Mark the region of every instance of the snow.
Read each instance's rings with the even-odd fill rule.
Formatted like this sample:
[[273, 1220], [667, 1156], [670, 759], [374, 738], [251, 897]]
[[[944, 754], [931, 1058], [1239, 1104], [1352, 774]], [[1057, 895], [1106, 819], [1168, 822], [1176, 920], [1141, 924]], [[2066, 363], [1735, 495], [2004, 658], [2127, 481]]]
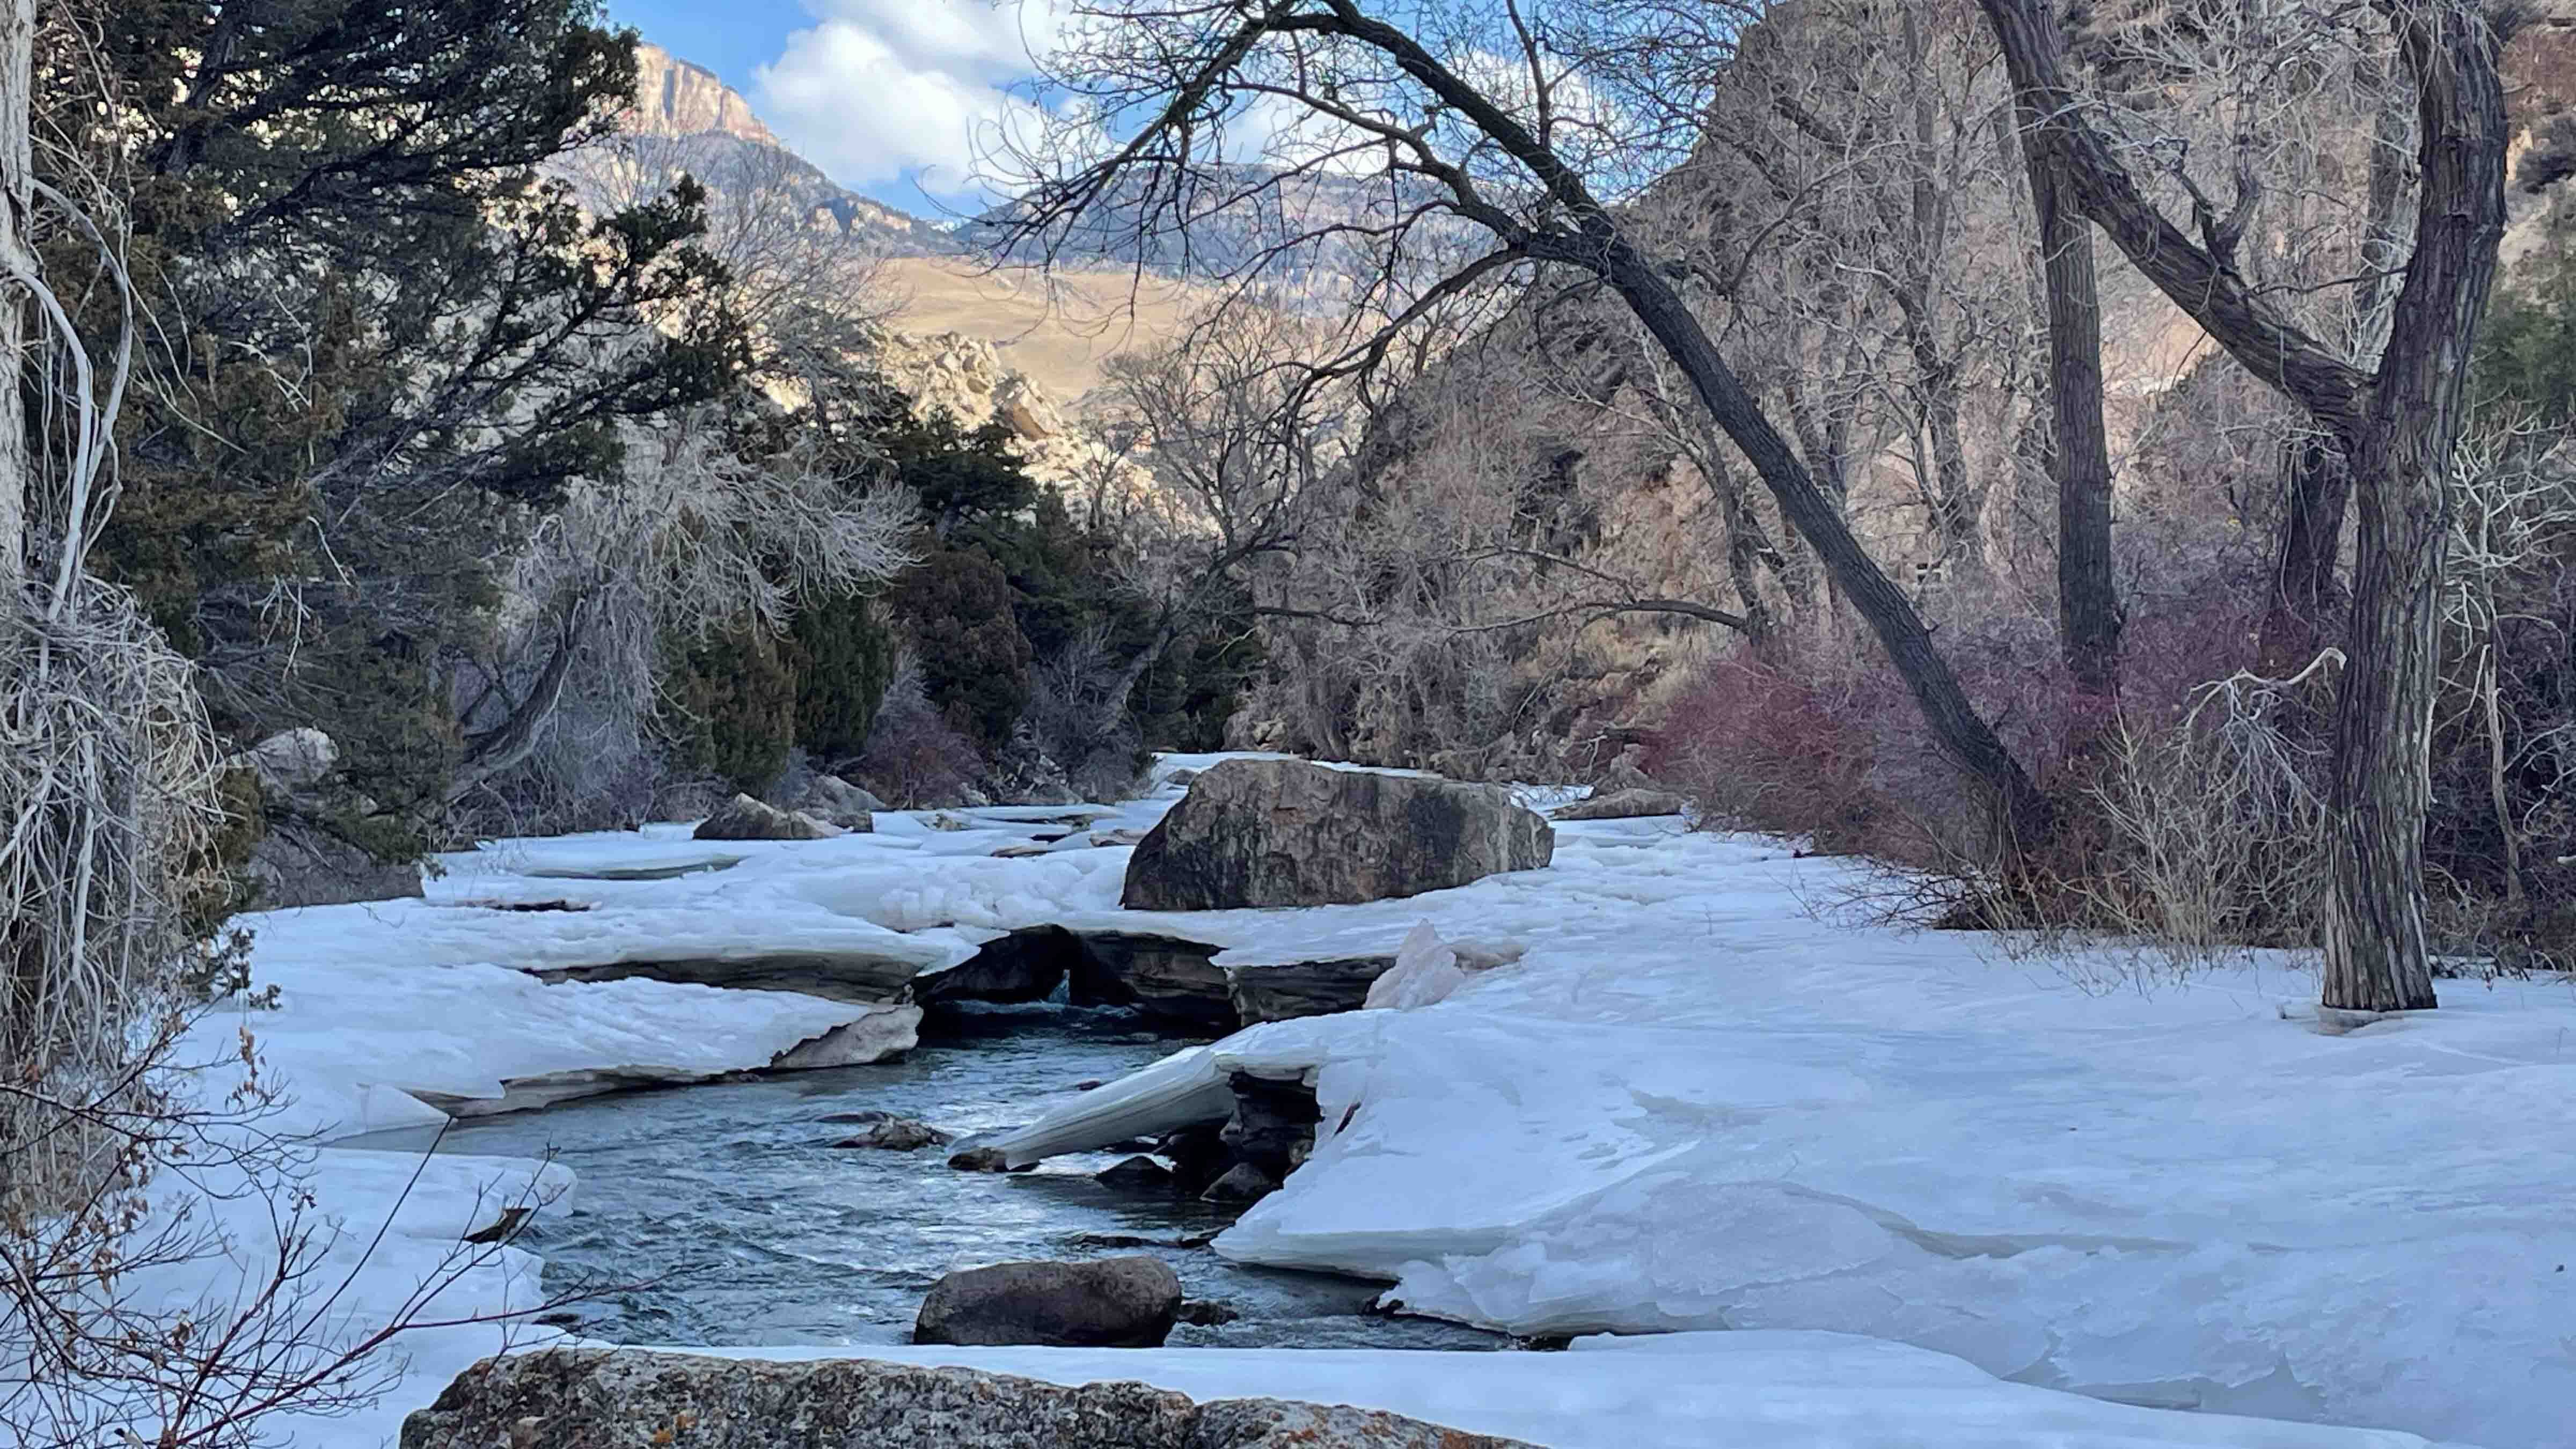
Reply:
[[2446, 986], [2443, 1009], [2337, 1035], [2317, 1029], [2313, 977], [2269, 963], [2145, 995], [2092, 996], [2047, 969], [1986, 960], [1973, 937], [1860, 930], [1816, 920], [1799, 905], [1853, 883], [1853, 868], [1757, 840], [1679, 834], [1669, 820], [1561, 825], [1555, 867], [1407, 900], [1335, 910], [1342, 934], [1387, 937], [1418, 915], [1446, 935], [1507, 935], [1530, 947], [1520, 965], [1475, 976], [1439, 1005], [1272, 1024], [1085, 1096], [1002, 1145], [1017, 1159], [1191, 1110], [1226, 1069], [1311, 1076], [1329, 1133], [1306, 1165], [1216, 1242], [1231, 1259], [1383, 1278], [1392, 1305], [1520, 1333], [1737, 1328], [1853, 1331], [1951, 1353], [2001, 1377], [2156, 1403], [2395, 1427], [2498, 1446], [2564, 1445], [2576, 1379], [2576, 1233], [2564, 1197], [2576, 1173], [2576, 994], [2564, 983]]
[[[1562, 1353], [1195, 1349], [1136, 1350], [916, 1347], [867, 1349], [869, 1360], [974, 1369], [1067, 1384], [1136, 1379], [1198, 1400], [1268, 1396], [1379, 1409], [1444, 1425], [1566, 1449], [2177, 1449], [2405, 1449], [2427, 1442], [2413, 1435], [2151, 1410], [2003, 1383], [1954, 1358], [1885, 1341], [1824, 1332], [1703, 1332], [1645, 1337], [1582, 1337]], [[844, 1357], [839, 1350], [721, 1351], [761, 1359]]]
[[[921, 1350], [936, 1361], [1367, 1403], [1562, 1444], [2401, 1445], [2414, 1439], [2218, 1419], [2219, 1412], [2382, 1428], [2506, 1449], [2567, 1445], [2576, 1381], [2576, 1225], [2576, 992], [2565, 983], [2444, 984], [2442, 1009], [2335, 1034], [2316, 1021], [2313, 977], [2272, 960], [2146, 993], [2096, 995], [2050, 967], [1991, 960], [1973, 935], [1901, 935], [1818, 919], [1805, 906], [1853, 885], [1855, 868], [1756, 839], [1684, 833], [1672, 819], [1559, 823], [1554, 865], [1403, 900], [1304, 910], [1140, 913], [1116, 906], [1129, 847], [1089, 845], [1089, 832], [1149, 827], [1181, 792], [1167, 783], [1081, 827], [1034, 822], [1073, 810], [959, 811], [957, 831], [888, 811], [874, 832], [805, 843], [690, 842], [686, 826], [492, 846], [450, 857], [427, 899], [256, 916], [255, 982], [282, 988], [278, 1010], [215, 1012], [190, 1048], [220, 1060], [246, 1027], [293, 1098], [280, 1125], [324, 1139], [439, 1119], [411, 1093], [493, 1097], [507, 1078], [647, 1065], [686, 1075], [760, 1066], [866, 1009], [792, 994], [624, 981], [546, 986], [530, 968], [825, 949], [888, 953], [936, 970], [1003, 930], [1044, 923], [1177, 934], [1225, 946], [1219, 964], [1391, 953], [1423, 921], [1441, 938], [1522, 945], [1519, 963], [1468, 975], [1442, 1001], [1260, 1026], [1079, 1097], [1006, 1141], [1016, 1158], [1049, 1154], [1225, 1112], [1227, 1072], [1309, 1079], [1329, 1128], [1310, 1160], [1216, 1243], [1233, 1260], [1378, 1278], [1401, 1307], [1526, 1334], [1666, 1331], [1554, 1353], [1484, 1357], [1320, 1352]], [[390, 1312], [482, 1205], [522, 1192], [564, 1203], [561, 1170], [442, 1156], [403, 1197], [414, 1158], [325, 1146], [311, 1184], [356, 1251], [389, 1219], [396, 1224], [343, 1297], [355, 1323]], [[414, 1373], [374, 1411], [302, 1434], [303, 1445], [374, 1445], [500, 1334], [474, 1326], [419, 1339]], [[526, 1306], [535, 1264], [513, 1252], [448, 1289], [442, 1313]], [[1063, 833], [1047, 854], [1007, 861], [995, 849]], [[2205, 1411], [2174, 1416], [2043, 1390]], [[1157, 778], [1216, 757], [1165, 757]]]

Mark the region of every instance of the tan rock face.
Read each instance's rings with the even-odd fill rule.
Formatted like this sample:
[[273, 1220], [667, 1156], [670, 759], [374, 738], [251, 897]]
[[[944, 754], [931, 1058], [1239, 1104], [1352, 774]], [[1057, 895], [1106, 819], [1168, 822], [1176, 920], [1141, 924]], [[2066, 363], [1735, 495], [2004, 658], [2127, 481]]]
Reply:
[[1041, 383], [1008, 365], [1001, 348], [988, 338], [955, 331], [921, 334], [894, 331], [883, 335], [879, 358], [889, 377], [914, 397], [916, 412], [925, 417], [943, 408], [970, 429], [998, 420], [1011, 430], [1032, 479], [1059, 489], [1088, 489], [1106, 483], [1119, 497], [1136, 497], [1152, 486], [1150, 475], [1132, 460], [1120, 458], [1086, 428], [1068, 418], [1056, 398]]
[[686, 136], [713, 131], [764, 144], [782, 145], [754, 114], [747, 100], [722, 82], [713, 72], [681, 59], [655, 45], [637, 45], [638, 78], [635, 104], [625, 119], [630, 128], [645, 135]]

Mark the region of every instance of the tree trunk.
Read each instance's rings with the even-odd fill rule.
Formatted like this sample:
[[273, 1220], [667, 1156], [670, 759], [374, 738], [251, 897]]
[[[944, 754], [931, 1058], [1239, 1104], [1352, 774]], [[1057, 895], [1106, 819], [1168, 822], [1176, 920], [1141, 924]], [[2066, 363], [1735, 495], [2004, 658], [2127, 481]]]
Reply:
[[2469, 352], [2493, 282], [2503, 224], [2507, 135], [2498, 59], [2502, 40], [2475, 9], [2456, 1], [2397, 13], [2398, 42], [2417, 85], [2422, 178], [2415, 246], [2362, 426], [2350, 444], [2357, 529], [2348, 659], [2337, 703], [2331, 802], [2340, 826], [2331, 839], [2323, 1001], [2328, 1007], [2380, 1011], [2435, 1006], [2424, 918], [2423, 836], [2430, 800], [2429, 750], [2438, 668], [2439, 591], [2448, 529], [2448, 483], [2464, 414]]
[[2024, 153], [2035, 210], [2044, 274], [2049, 347], [2051, 423], [2049, 463], [2057, 494], [2061, 656], [2079, 688], [2102, 696], [2117, 692], [2119, 644], [2123, 621], [2112, 571], [2112, 480], [2103, 410], [2100, 314], [2091, 225], [2072, 204], [2054, 157], [2034, 119], [2026, 113]]
[[2420, 1009], [2435, 1005], [2425, 928], [2422, 838], [2430, 797], [2428, 761], [2437, 658], [2438, 585], [2445, 533], [2440, 476], [2429, 472], [2433, 450], [2429, 426], [2395, 428], [2357, 462], [2358, 542], [2346, 661], [2334, 719], [2323, 1004], [2362, 1012]]

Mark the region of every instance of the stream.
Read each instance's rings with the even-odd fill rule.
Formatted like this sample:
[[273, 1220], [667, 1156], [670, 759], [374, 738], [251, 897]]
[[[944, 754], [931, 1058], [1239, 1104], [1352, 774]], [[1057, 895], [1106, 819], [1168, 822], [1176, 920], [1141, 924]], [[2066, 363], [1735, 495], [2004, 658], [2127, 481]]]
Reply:
[[1220, 1301], [1241, 1316], [1223, 1325], [1174, 1327], [1173, 1346], [1505, 1348], [1508, 1339], [1453, 1324], [1365, 1313], [1377, 1286], [1328, 1276], [1230, 1265], [1198, 1242], [1227, 1225], [1238, 1211], [1164, 1193], [1119, 1192], [1091, 1180], [1121, 1154], [1068, 1155], [1021, 1174], [972, 1173], [947, 1167], [948, 1147], [903, 1152], [830, 1146], [860, 1129], [824, 1118], [871, 1109], [922, 1120], [961, 1139], [1026, 1121], [1085, 1079], [1114, 1080], [1180, 1048], [1124, 1011], [1044, 1006], [970, 1009], [926, 1022], [921, 1047], [899, 1062], [607, 1096], [454, 1125], [439, 1151], [558, 1159], [579, 1176], [570, 1213], [540, 1219], [518, 1241], [545, 1258], [549, 1292], [600, 1282], [632, 1285], [578, 1305], [578, 1333], [601, 1340], [672, 1345], [857, 1345], [907, 1342], [923, 1293], [950, 1270], [1004, 1261], [1150, 1253], [1174, 1267], [1189, 1298]]

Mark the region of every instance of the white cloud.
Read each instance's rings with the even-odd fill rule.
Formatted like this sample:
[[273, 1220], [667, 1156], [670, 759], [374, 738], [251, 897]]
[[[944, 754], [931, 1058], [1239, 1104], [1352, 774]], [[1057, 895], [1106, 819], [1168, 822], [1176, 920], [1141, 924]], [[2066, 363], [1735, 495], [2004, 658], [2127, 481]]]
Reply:
[[934, 196], [974, 196], [976, 160], [997, 126], [1021, 129], [1033, 107], [1009, 88], [1034, 70], [1031, 52], [1051, 44], [1061, 22], [1053, 0], [995, 4], [987, 0], [807, 0], [818, 23], [788, 36], [782, 55], [757, 73], [755, 106], [786, 143], [848, 186], [863, 187], [910, 177]]

